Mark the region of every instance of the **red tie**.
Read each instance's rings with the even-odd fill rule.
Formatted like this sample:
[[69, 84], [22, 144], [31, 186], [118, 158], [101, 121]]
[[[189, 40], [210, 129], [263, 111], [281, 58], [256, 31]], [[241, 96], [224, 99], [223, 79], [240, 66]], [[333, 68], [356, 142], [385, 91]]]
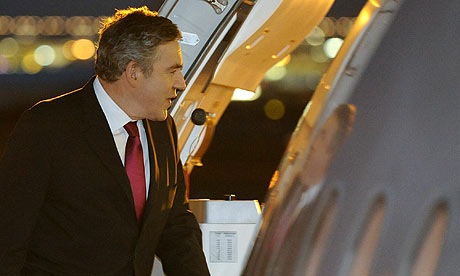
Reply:
[[126, 146], [125, 159], [125, 167], [128, 177], [130, 181], [133, 195], [137, 218], [139, 222], [143, 212], [145, 204], [146, 194], [146, 190], [145, 173], [143, 159], [143, 152], [138, 130], [136, 122], [128, 122], [124, 127], [129, 135]]

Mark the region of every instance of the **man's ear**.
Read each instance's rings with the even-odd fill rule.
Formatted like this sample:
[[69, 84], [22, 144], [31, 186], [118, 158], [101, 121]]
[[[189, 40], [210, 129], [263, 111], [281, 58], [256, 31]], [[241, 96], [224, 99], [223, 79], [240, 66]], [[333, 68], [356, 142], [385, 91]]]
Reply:
[[135, 61], [130, 61], [127, 65], [125, 70], [126, 78], [129, 84], [133, 86], [135, 86], [138, 78], [141, 73], [140, 69], [138, 65]]

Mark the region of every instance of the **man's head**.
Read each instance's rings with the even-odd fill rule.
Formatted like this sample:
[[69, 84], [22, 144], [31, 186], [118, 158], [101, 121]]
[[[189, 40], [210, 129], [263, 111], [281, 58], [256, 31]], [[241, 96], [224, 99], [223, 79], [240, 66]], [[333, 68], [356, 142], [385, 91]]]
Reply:
[[180, 39], [181, 34], [177, 26], [168, 19], [164, 17], [159, 16], [157, 12], [149, 10], [146, 6], [139, 8], [130, 8], [123, 10], [118, 10], [113, 16], [109, 17], [102, 22], [103, 25], [99, 31], [99, 37], [96, 61], [96, 72], [99, 77], [110, 82], [116, 81], [121, 75], [130, 61], [135, 61], [145, 75], [150, 75], [155, 57], [157, 47], [162, 44]]
[[105, 20], [101, 29], [96, 61], [96, 72], [104, 88], [117, 105], [129, 116], [133, 119], [147, 119], [158, 121], [166, 119], [173, 99], [177, 96], [176, 90], [184, 90], [186, 86], [182, 71], [182, 54], [179, 42], [181, 34], [177, 27], [169, 19], [159, 16], [157, 12], [150, 11], [145, 7], [140, 8], [132, 8], [117, 11], [115, 15]]

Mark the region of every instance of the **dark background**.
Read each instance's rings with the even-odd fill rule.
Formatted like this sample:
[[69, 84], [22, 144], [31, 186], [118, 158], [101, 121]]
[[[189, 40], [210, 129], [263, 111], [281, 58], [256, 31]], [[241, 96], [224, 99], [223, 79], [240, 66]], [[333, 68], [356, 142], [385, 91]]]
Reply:
[[[256, 199], [263, 202], [268, 184], [273, 173], [277, 166], [297, 122], [313, 92], [310, 88], [288, 88], [282, 84], [262, 82], [263, 94], [258, 100], [251, 102], [231, 102], [220, 121], [211, 145], [203, 159], [204, 167], [195, 167], [191, 176], [191, 198], [207, 198], [216, 199], [223, 198], [225, 194], [235, 194], [240, 199]], [[20, 74], [0, 74], [0, 155], [4, 148], [7, 138], [20, 114], [38, 100], [55, 96], [80, 87], [94, 74], [92, 61], [82, 61], [73, 63], [62, 70], [47, 70], [34, 75]], [[0, 3], [0, 15], [16, 16], [21, 15], [30, 15], [43, 16], [54, 15], [73, 16], [78, 15], [89, 16], [111, 15], [115, 9], [145, 5], [154, 10], [158, 9], [164, 1], [106, 1], [82, 0], [78, 1], [44, 0], [2, 1]], [[343, 16], [356, 17], [366, 1], [360, 0], [344, 1], [337, 0], [327, 16], [339, 18]], [[269, 99], [278, 99], [285, 103], [286, 114], [279, 120], [268, 119], [264, 113], [264, 106]], [[34, 168], [23, 168], [29, 170]]]

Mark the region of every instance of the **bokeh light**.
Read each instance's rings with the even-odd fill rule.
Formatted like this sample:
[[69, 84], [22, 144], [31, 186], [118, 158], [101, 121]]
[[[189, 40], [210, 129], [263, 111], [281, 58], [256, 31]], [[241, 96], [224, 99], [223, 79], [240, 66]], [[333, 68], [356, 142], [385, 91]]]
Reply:
[[329, 61], [329, 57], [325, 54], [323, 47], [323, 45], [318, 45], [320, 46], [312, 46], [310, 49], [310, 51], [311, 59], [317, 63], [325, 63]]
[[51, 46], [47, 45], [42, 45], [38, 47], [37, 47], [35, 51], [34, 52], [34, 58], [37, 64], [41, 65], [42, 66], [47, 66], [53, 63], [55, 59], [56, 56], [55, 51]]
[[11, 37], [9, 37], [2, 39], [0, 42], [0, 55], [6, 57], [11, 57], [17, 54], [19, 47], [18, 43], [15, 39]]
[[[94, 42], [97, 38], [97, 33], [105, 16], [57, 16], [53, 15], [47, 16], [32, 16], [26, 15], [14, 16], [0, 15], [0, 57], [2, 57], [1, 74], [32, 73], [38, 70], [49, 70], [49, 68], [62, 68], [75, 61], [80, 60], [85, 61], [94, 57], [96, 50]], [[335, 56], [340, 46], [340, 41], [335, 41], [331, 38], [346, 36], [353, 24], [357, 24], [361, 22], [355, 22], [355, 18], [349, 17], [336, 18], [332, 17], [325, 17], [311, 32], [300, 45], [299, 50], [295, 49], [295, 61], [291, 64], [291, 53], [285, 57], [269, 70], [265, 74], [264, 80], [271, 82], [278, 82], [282, 85], [293, 87], [300, 74], [310, 74], [312, 70], [324, 71]], [[282, 56], [290, 49], [288, 45], [279, 52], [274, 54], [272, 58], [277, 59]], [[263, 34], [251, 43], [252, 48], [259, 42], [265, 38]], [[31, 52], [37, 65], [29, 61]], [[303, 77], [299, 84], [305, 86]], [[21, 71], [24, 67], [28, 71]]]
[[0, 35], [5, 35], [9, 33], [9, 26], [11, 21], [13, 21], [12, 17], [8, 16], [0, 16]]
[[10, 31], [14, 34], [21, 36], [37, 36], [41, 31], [42, 24], [42, 20], [40, 17], [34, 16], [17, 16], [14, 21], [13, 24], [10, 24]]
[[70, 60], [68, 60], [64, 55], [64, 49], [63, 51], [64, 46], [63, 44], [59, 44], [54, 46], [53, 47], [55, 51], [55, 58], [53, 62], [50, 66], [50, 67], [57, 68], [61, 68], [67, 65], [72, 61]]
[[314, 27], [311, 33], [307, 36], [305, 40], [311, 45], [313, 46], [317, 46], [323, 44], [325, 40], [325, 35], [324, 31], [320, 28], [318, 27]]
[[94, 35], [93, 24], [94, 18], [89, 16], [75, 16], [68, 18], [65, 23], [65, 28], [67, 32], [68, 33], [74, 36], [85, 36]]
[[285, 112], [285, 105], [281, 100], [277, 99], [270, 99], [264, 106], [264, 112], [266, 116], [267, 117], [272, 120], [278, 120], [282, 118], [284, 116]]
[[324, 51], [327, 56], [332, 59], [335, 58], [338, 52], [343, 44], [343, 39], [339, 38], [331, 38], [327, 40], [324, 45]]
[[9, 62], [7, 58], [3, 56], [0, 55], [0, 74], [4, 74], [8, 73], [9, 69]]
[[72, 47], [75, 41], [73, 40], [67, 40], [63, 45], [61, 50], [64, 57], [66, 59], [70, 61], [72, 61], [76, 60], [72, 53]]
[[71, 46], [71, 52], [73, 56], [77, 59], [81, 60], [85, 60], [89, 59], [93, 57], [95, 53], [95, 46], [93, 42], [91, 40], [87, 39], [79, 39], [74, 42]]
[[42, 66], [35, 61], [34, 53], [30, 53], [26, 55], [23, 58], [21, 65], [22, 70], [26, 73], [29, 74], [35, 74], [41, 71], [42, 67]]
[[64, 34], [65, 30], [65, 22], [64, 17], [60, 16], [48, 16], [43, 18], [43, 25], [42, 34], [45, 35], [51, 36], [60, 35]]
[[324, 33], [325, 37], [330, 37], [335, 35], [336, 31], [336, 26], [335, 28], [336, 23], [336, 19], [332, 17], [325, 17], [323, 19], [319, 25], [319, 27]]
[[284, 66], [274, 66], [268, 70], [265, 74], [264, 78], [269, 81], [278, 81], [284, 78], [287, 74], [287, 68]]
[[341, 18], [337, 19], [335, 26], [336, 26], [336, 30], [337, 34], [343, 37], [347, 37], [346, 36], [350, 30], [354, 22], [352, 18], [348, 17], [339, 17]]

